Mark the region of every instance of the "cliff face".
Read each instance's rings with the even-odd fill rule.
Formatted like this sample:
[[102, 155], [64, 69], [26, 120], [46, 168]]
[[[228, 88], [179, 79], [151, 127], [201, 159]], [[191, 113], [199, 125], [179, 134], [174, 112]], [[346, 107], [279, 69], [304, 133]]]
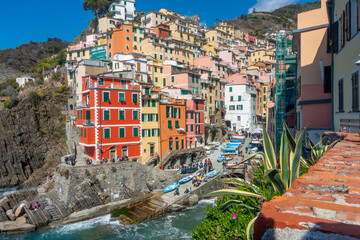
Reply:
[[29, 97], [23, 100], [17, 107], [0, 111], [0, 188], [14, 187], [22, 183], [30, 178], [34, 172], [41, 175], [46, 175], [48, 170], [57, 165], [60, 161], [61, 155], [67, 152], [65, 141], [65, 117], [61, 112], [66, 104], [68, 93], [57, 93], [57, 88], [44, 88], [39, 95], [34, 93]]

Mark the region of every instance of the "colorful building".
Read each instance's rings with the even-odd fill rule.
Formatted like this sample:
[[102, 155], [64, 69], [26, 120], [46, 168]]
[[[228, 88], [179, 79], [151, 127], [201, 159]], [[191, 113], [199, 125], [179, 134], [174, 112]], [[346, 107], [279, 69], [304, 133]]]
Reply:
[[359, 36], [360, 26], [360, 1], [353, 1], [337, 0], [332, 4], [333, 12], [333, 18], [334, 33], [332, 50], [333, 48], [333, 78], [332, 82], [333, 92], [333, 108], [334, 130], [338, 132], [343, 132], [360, 133], [360, 88], [359, 83], [360, 61], [359, 57], [360, 51], [360, 40]]
[[133, 161], [140, 161], [141, 159], [141, 112], [141, 87], [131, 84], [131, 79], [110, 78], [95, 76], [86, 76], [82, 78], [82, 100], [83, 102], [82, 107], [77, 107], [77, 125], [80, 129], [80, 145], [84, 146], [86, 155], [98, 163], [103, 158], [112, 160], [118, 157], [127, 157]]
[[185, 100], [181, 99], [174, 99], [164, 95], [161, 95], [160, 103], [159, 107], [160, 141], [160, 159], [162, 160], [172, 151], [186, 148], [186, 131], [185, 133], [186, 126], [185, 115], [186, 111], [185, 106]]
[[117, 53], [131, 53], [134, 51], [133, 48], [134, 45], [133, 40], [133, 26], [130, 24], [123, 24], [118, 27], [119, 28], [114, 28], [109, 32], [108, 33], [108, 59], [113, 58], [116, 52]]

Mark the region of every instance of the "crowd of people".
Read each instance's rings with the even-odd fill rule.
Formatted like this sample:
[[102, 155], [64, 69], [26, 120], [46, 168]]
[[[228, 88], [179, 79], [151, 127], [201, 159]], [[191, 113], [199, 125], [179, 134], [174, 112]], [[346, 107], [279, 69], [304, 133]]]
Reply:
[[129, 161], [128, 157], [127, 156], [123, 157], [119, 157], [119, 155], [116, 159], [116, 161], [114, 157], [111, 161], [107, 159], [104, 157], [101, 159], [100, 164], [105, 164], [109, 162], [113, 163], [118, 162], [122, 162]]
[[37, 210], [40, 206], [41, 205], [37, 202], [36, 201], [34, 205], [30, 204], [30, 205], [29, 209], [32, 210]]

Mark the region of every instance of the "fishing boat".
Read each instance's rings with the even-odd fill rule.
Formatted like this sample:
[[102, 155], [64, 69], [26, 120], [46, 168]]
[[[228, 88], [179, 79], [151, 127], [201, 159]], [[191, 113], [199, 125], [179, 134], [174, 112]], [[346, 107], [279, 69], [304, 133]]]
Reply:
[[226, 143], [226, 146], [229, 148], [237, 148], [242, 144], [240, 143]]
[[244, 135], [235, 135], [231, 137], [233, 138], [231, 139], [244, 140], [245, 140], [246, 136]]
[[206, 177], [209, 178], [215, 177], [219, 172], [218, 170], [214, 170], [206, 174]]
[[174, 183], [168, 186], [163, 189], [164, 193], [170, 192], [174, 190], [175, 190], [175, 188], [180, 186], [179, 183]]
[[222, 155], [218, 157], [217, 160], [219, 162], [221, 162], [226, 158]]
[[243, 143], [244, 141], [245, 140], [237, 139], [231, 139], [230, 142], [233, 143]]
[[227, 174], [227, 172], [224, 172], [220, 175], [224, 175], [223, 176]]
[[182, 169], [181, 172], [183, 174], [187, 174], [196, 172], [198, 169], [199, 168], [196, 167], [192, 168]]
[[180, 180], [179, 183], [179, 184], [183, 184], [189, 182], [193, 177], [194, 176], [189, 176], [187, 177], [186, 177]]

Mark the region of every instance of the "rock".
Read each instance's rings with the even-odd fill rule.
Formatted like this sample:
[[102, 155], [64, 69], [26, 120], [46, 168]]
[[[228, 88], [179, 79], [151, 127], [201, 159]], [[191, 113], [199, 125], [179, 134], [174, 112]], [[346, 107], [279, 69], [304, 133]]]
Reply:
[[27, 219], [23, 216], [18, 218], [17, 217], [16, 221], [22, 223], [27, 223]]
[[0, 202], [0, 206], [3, 207], [4, 210], [6, 211], [10, 209], [9, 203], [9, 199], [6, 197], [5, 197], [1, 199]]
[[22, 203], [16, 210], [15, 213], [15, 217], [18, 217], [24, 214], [25, 212], [25, 208], [27, 207], [26, 204]]
[[7, 221], [3, 222], [0, 222], [0, 232], [5, 232], [8, 234], [15, 234], [25, 232], [35, 231], [35, 226], [27, 223], [23, 223], [16, 221]]
[[14, 221], [16, 218], [12, 209], [8, 209], [10, 210], [6, 211], [6, 214], [10, 220]]
[[189, 205], [192, 206], [197, 205], [199, 201], [199, 199], [198, 195], [194, 194], [190, 196], [188, 202]]
[[174, 204], [170, 206], [169, 205], [168, 210], [171, 212], [176, 212], [184, 210], [186, 207], [181, 205], [175, 204]]

